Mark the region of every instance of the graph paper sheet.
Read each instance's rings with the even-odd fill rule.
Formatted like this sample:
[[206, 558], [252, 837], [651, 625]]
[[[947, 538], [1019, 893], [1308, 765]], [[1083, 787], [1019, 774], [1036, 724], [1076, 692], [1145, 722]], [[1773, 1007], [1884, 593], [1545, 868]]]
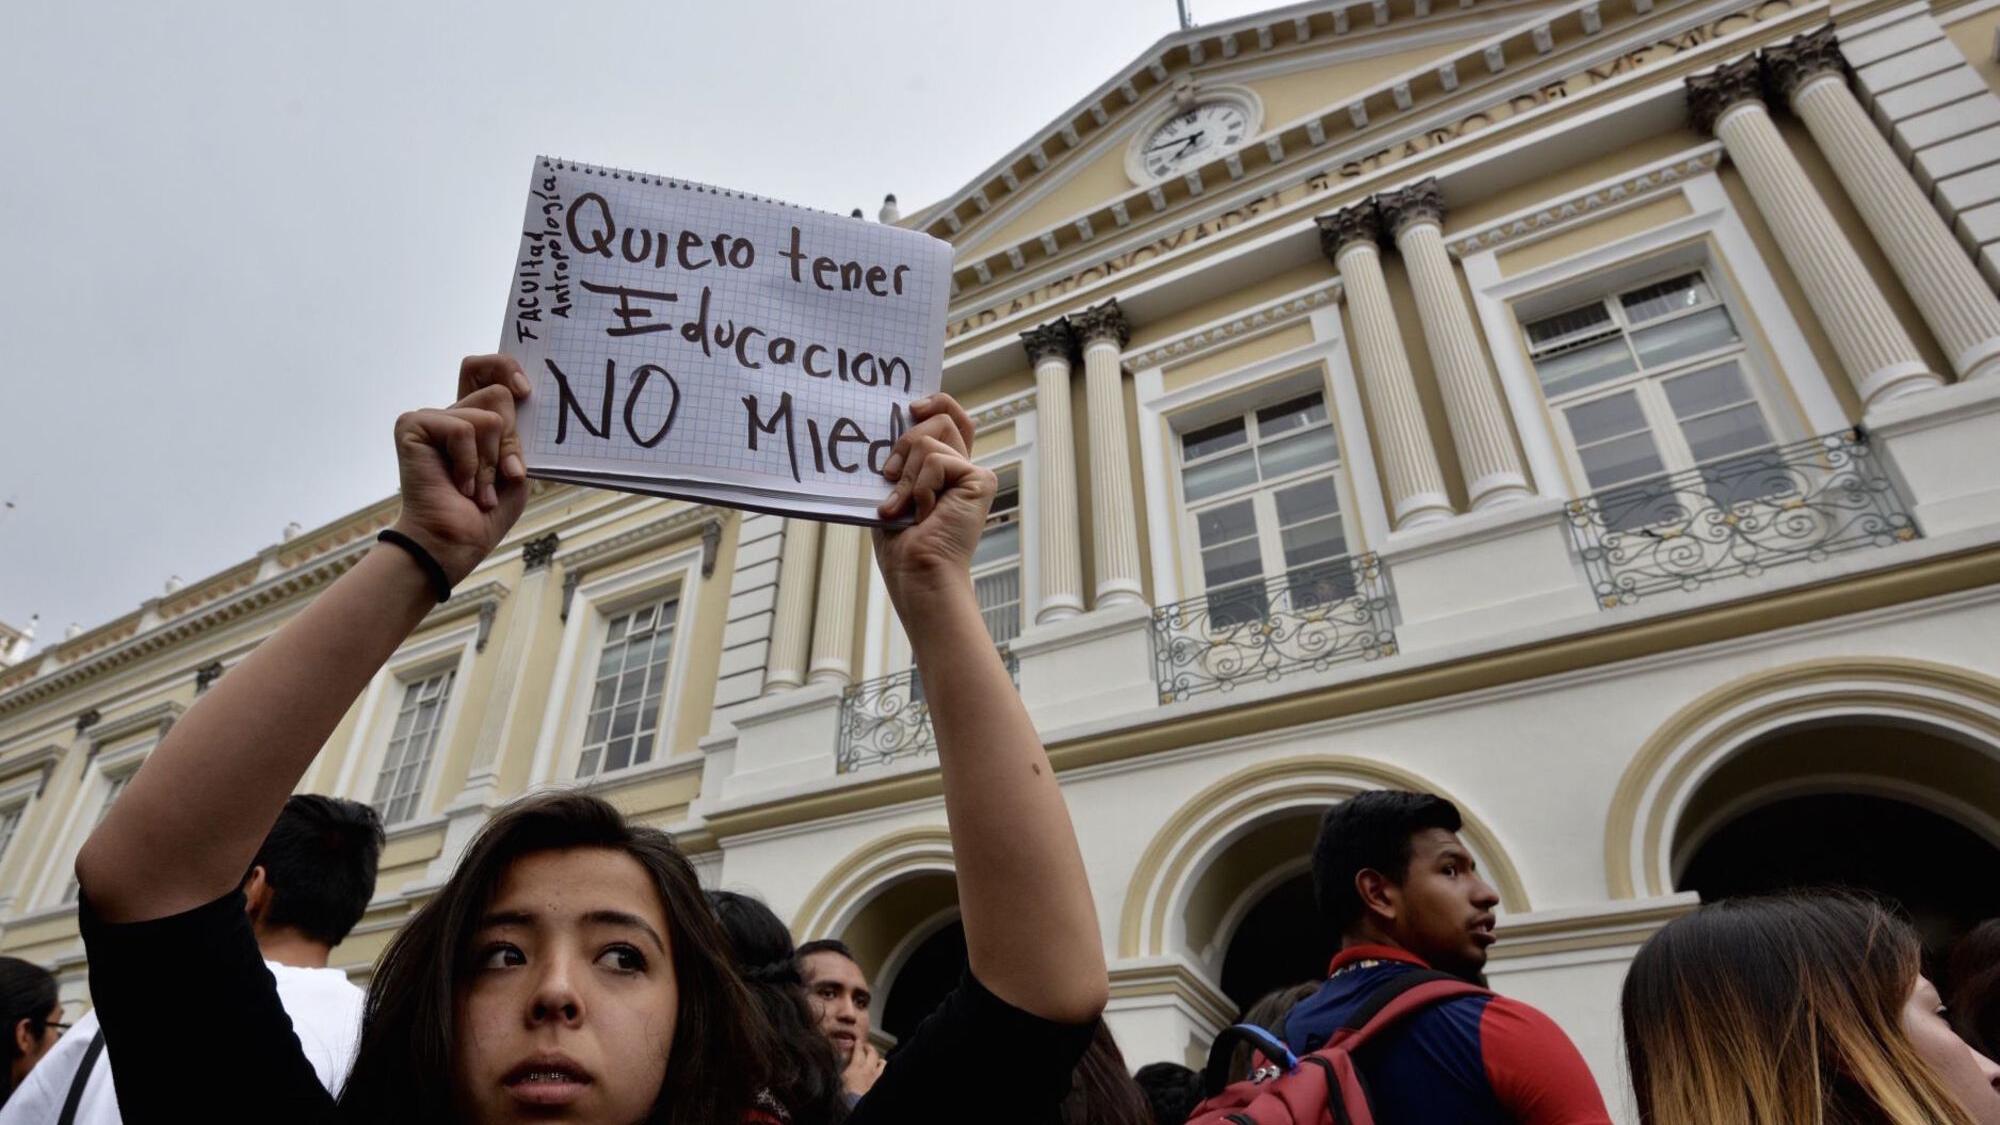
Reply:
[[870, 523], [890, 488], [878, 470], [908, 420], [908, 404], [939, 390], [951, 256], [949, 245], [918, 232], [829, 214], [694, 183], [541, 156], [534, 162], [501, 349], [520, 360], [535, 388], [518, 417], [528, 471], [543, 478], [809, 517]]

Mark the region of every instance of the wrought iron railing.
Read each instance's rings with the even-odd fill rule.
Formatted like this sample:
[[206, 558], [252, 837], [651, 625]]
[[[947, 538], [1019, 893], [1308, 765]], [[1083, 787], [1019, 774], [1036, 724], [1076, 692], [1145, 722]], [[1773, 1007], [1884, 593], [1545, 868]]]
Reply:
[[1372, 553], [1319, 563], [1268, 579], [1221, 588], [1202, 597], [1161, 606], [1154, 611], [1153, 642], [1156, 677], [1161, 703], [1172, 703], [1211, 691], [1227, 691], [1242, 683], [1273, 681], [1300, 670], [1321, 670], [1343, 661], [1376, 659], [1397, 652], [1393, 621], [1393, 594], [1385, 565]]
[[[850, 685], [843, 694], [836, 752], [837, 772], [846, 773], [935, 750], [936, 744], [929, 717], [929, 705], [914, 667], [899, 672]], [[1011, 678], [1019, 685], [1019, 664], [1013, 653], [1002, 646], [999, 652]]]
[[1863, 431], [1856, 429], [1835, 433], [1606, 491], [1570, 502], [1568, 513], [1572, 534], [1601, 608], [1614, 608], [1665, 591], [1689, 591], [1718, 580], [1756, 576], [1776, 566], [1820, 560], [1842, 552], [1918, 539], [1918, 530]]

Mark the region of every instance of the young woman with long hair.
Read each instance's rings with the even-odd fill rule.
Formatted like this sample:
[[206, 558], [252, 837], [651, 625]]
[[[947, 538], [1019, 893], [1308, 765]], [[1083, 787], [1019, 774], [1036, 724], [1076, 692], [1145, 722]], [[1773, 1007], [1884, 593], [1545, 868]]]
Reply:
[[710, 891], [707, 896], [729, 944], [734, 963], [762, 1017], [764, 1040], [757, 1049], [765, 1061], [766, 1092], [790, 1125], [837, 1125], [848, 1117], [849, 1104], [843, 1084], [842, 1064], [832, 1042], [818, 1028], [797, 962], [793, 938], [783, 923], [764, 903], [748, 895], [727, 891]]
[[1935, 989], [1920, 974], [1921, 949], [1914, 930], [1875, 901], [1843, 892], [1721, 901], [1674, 921], [1646, 942], [1631, 965], [1623, 990], [1622, 1015], [1627, 1056], [1641, 1122], [1651, 1125], [2000, 1125], [2000, 1069], [1965, 1045], [1945, 1022]]
[[1057, 1119], [1060, 1125], [1151, 1125], [1152, 1109], [1144, 1091], [1133, 1077], [1109, 1027], [1100, 1021], [1094, 1031], [1089, 1047], [1072, 1073], [1070, 1095], [1062, 1102]]
[[[600, 800], [581, 796], [534, 797], [499, 814], [400, 933], [372, 979], [356, 1068], [336, 1102], [321, 1089], [298, 1049], [246, 923], [236, 886], [282, 805], [349, 706], [439, 599], [437, 584], [465, 580], [519, 519], [529, 493], [513, 411], [531, 386], [512, 358], [467, 358], [455, 406], [406, 414], [395, 425], [403, 507], [394, 528], [409, 545], [379, 544], [213, 688], [174, 725], [85, 844], [76, 863], [92, 982], [126, 1121], [238, 1120], [307, 1125], [558, 1120], [596, 1125], [734, 1125], [768, 1118], [755, 1104], [766, 1077], [755, 1047], [758, 1016], [690, 866], [663, 832], [629, 824]], [[957, 402], [942, 394], [919, 402], [883, 469], [895, 485], [881, 515], [916, 519], [874, 539], [885, 586], [908, 631], [931, 706], [972, 972], [884, 1074], [852, 1122], [1027, 1119], [1054, 1111], [1109, 992], [1095, 913], [1072, 826], [1039, 740], [983, 627], [968, 568], [997, 481], [967, 459], [974, 428]]]

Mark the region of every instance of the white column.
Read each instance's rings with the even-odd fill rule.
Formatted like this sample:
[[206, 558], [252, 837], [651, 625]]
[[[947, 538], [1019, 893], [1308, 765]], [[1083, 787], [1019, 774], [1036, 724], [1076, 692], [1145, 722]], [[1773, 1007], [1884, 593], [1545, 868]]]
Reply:
[[1143, 602], [1140, 579], [1138, 532], [1125, 417], [1121, 353], [1130, 336], [1128, 324], [1114, 299], [1079, 314], [1073, 321], [1073, 331], [1082, 343], [1088, 408], [1096, 607]]
[[820, 561], [816, 614], [814, 619], [809, 682], [847, 683], [851, 678], [859, 556], [861, 543], [861, 528], [850, 524], [828, 524], [823, 533], [823, 549]]
[[1072, 337], [1068, 322], [1060, 320], [1021, 334], [1036, 376], [1037, 458], [1041, 597], [1033, 619], [1040, 624], [1079, 615], [1083, 610], [1080, 546], [1078, 534], [1075, 462], [1070, 387]]
[[1392, 307], [1376, 244], [1380, 231], [1379, 214], [1370, 201], [1318, 219], [1322, 248], [1340, 273], [1353, 322], [1358, 365], [1373, 417], [1388, 490], [1392, 527], [1397, 530], [1440, 522], [1453, 514]]
[[1943, 384], [1941, 377], [1929, 370], [1915, 346], [1776, 127], [1762, 98], [1760, 62], [1753, 56], [1686, 79], [1696, 128], [1716, 134], [1735, 163], [1865, 406]]
[[1380, 197], [1379, 206], [1409, 272], [1428, 349], [1443, 391], [1447, 416], [1467, 485], [1470, 507], [1474, 510], [1527, 498], [1531, 494], [1509, 420], [1442, 238], [1443, 198], [1434, 177]]
[[1949, 356], [1960, 379], [2000, 375], [2000, 301], [1850, 90], [1832, 25], [1763, 52], [1776, 86], [1807, 126], [1925, 320]]
[[817, 521], [791, 517], [786, 521], [780, 564], [770, 650], [764, 684], [765, 695], [801, 686], [805, 680], [814, 612], [814, 590], [819, 581], [817, 564], [822, 525]]

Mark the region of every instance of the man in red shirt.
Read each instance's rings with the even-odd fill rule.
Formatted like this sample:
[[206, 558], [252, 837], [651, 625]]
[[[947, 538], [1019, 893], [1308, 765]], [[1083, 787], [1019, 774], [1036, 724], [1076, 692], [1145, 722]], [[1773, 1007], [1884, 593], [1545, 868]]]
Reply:
[[[1475, 861], [1457, 835], [1463, 821], [1453, 804], [1433, 795], [1396, 791], [1362, 793], [1330, 810], [1323, 820], [1312, 860], [1319, 911], [1343, 942], [1323, 986], [1291, 1011], [1284, 1028], [1287, 1044], [1300, 1055], [1318, 1048], [1385, 982], [1402, 973], [1431, 967], [1481, 984], [1500, 896], [1477, 874]], [[1444, 1000], [1411, 1015], [1357, 1051], [1355, 1060], [1366, 1081], [1375, 1118], [1382, 1125], [1452, 1122], [1456, 1125], [1610, 1125], [1604, 1102], [1581, 1055], [1557, 1025], [1537, 1009], [1503, 996], [1473, 995]]]

